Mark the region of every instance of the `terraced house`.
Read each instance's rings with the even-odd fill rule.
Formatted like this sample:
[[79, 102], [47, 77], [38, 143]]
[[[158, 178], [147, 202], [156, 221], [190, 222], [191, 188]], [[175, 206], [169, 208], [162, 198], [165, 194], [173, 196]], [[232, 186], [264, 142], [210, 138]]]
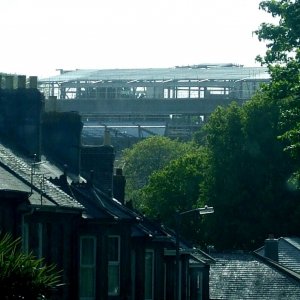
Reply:
[[[55, 263], [62, 272], [62, 284], [53, 295], [53, 299], [150, 299], [173, 299], [175, 294], [175, 233], [158, 222], [152, 221], [124, 205], [124, 190], [125, 180], [120, 169], [114, 172], [114, 148], [108, 144], [95, 147], [85, 147], [80, 144], [80, 126], [76, 125], [77, 133], [68, 132], [67, 121], [70, 115], [63, 115], [64, 126], [59, 134], [51, 134], [51, 128], [57, 126], [57, 119], [49, 124], [43, 114], [43, 96], [33, 88], [27, 89], [20, 87], [16, 89], [1, 90], [0, 113], [1, 117], [0, 136], [0, 225], [3, 232], [11, 232], [15, 237], [22, 236], [23, 251], [31, 251], [37, 257], [44, 257], [47, 263]], [[196, 299], [208, 299], [208, 276], [210, 259], [205, 253], [195, 250], [188, 243], [180, 241], [180, 299], [194, 299], [194, 295], [198, 295]], [[70, 166], [62, 168], [58, 167], [65, 157]], [[29, 99], [30, 109], [26, 109], [26, 99]], [[62, 149], [63, 154], [55, 152], [55, 149]], [[92, 165], [94, 171], [89, 171]], [[82, 173], [75, 172], [82, 169]], [[85, 173], [85, 178], [80, 175]], [[49, 133], [45, 138], [45, 132]]]

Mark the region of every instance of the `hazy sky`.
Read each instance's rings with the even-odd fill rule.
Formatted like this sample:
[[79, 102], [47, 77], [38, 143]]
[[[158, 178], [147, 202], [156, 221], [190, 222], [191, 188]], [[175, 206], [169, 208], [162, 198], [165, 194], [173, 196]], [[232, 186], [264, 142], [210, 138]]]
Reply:
[[172, 67], [176, 65], [181, 65], [207, 63], [236, 63], [251, 66], [255, 65], [255, 55], [265, 52], [265, 47], [252, 33], [264, 21], [270, 21], [270, 16], [258, 9], [260, 0], [76, 0], [0, 0], [0, 17], [1, 35], [0, 58], [0, 72], [6, 72], [30, 75], [46, 76], [56, 74], [56, 69], [103, 68], [132, 68], [155, 67]]

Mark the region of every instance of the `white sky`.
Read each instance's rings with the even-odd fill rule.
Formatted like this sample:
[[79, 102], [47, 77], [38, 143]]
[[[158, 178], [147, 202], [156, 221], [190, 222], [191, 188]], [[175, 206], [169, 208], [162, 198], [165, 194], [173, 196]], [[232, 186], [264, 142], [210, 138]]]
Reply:
[[46, 76], [56, 74], [56, 69], [111, 68], [173, 67], [177, 65], [182, 65], [206, 63], [236, 63], [248, 66], [255, 66], [255, 55], [265, 53], [265, 47], [252, 33], [263, 21], [270, 21], [270, 16], [258, 9], [260, 0], [76, 0], [0, 0], [0, 21], [1, 35], [0, 58], [0, 72], [5, 72], [30, 75]]

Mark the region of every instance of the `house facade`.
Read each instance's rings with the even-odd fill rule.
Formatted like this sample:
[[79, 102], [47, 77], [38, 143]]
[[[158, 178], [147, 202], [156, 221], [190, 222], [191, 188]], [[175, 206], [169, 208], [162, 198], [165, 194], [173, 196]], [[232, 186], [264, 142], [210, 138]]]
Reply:
[[[10, 232], [16, 237], [22, 237], [23, 252], [31, 252], [38, 258], [44, 258], [46, 263], [55, 263], [62, 274], [62, 284], [54, 293], [52, 299], [76, 299], [80, 300], [115, 299], [150, 300], [175, 299], [176, 277], [175, 233], [158, 222], [150, 220], [124, 205], [123, 200], [117, 200], [112, 194], [123, 195], [124, 179], [119, 171], [112, 177], [110, 172], [104, 172], [111, 180], [111, 186], [108, 190], [116, 190], [112, 193], [106, 193], [93, 184], [93, 171], [89, 180], [73, 181], [66, 171], [62, 172], [46, 160], [39, 162], [24, 157], [0, 143], [0, 225], [2, 232]], [[199, 254], [188, 243], [180, 241], [180, 299], [208, 299], [208, 280], [209, 262], [203, 253]], [[111, 147], [108, 151], [114, 151]]]
[[[176, 242], [175, 233], [158, 222], [150, 220], [125, 205], [124, 200], [125, 179], [120, 169], [114, 172], [114, 148], [110, 146], [107, 137], [103, 146], [92, 147], [81, 145], [81, 138], [82, 123], [75, 113], [44, 115], [43, 95], [33, 86], [20, 85], [26, 78], [18, 78], [17, 90], [7, 86], [5, 90], [0, 89], [0, 228], [2, 233], [10, 232], [15, 237], [22, 237], [22, 251], [33, 253], [37, 258], [44, 258], [46, 263], [54, 263], [61, 272], [61, 284], [53, 294], [52, 299], [67, 300], [100, 300], [112, 299], [153, 300], [174, 299], [178, 287], [180, 300], [192, 300], [208, 299], [208, 275], [210, 259], [203, 253], [198, 252], [189, 244], [181, 240], [179, 247], [179, 287], [176, 286]], [[59, 168], [56, 164], [68, 163], [70, 167]], [[62, 148], [63, 154], [57, 154]]]

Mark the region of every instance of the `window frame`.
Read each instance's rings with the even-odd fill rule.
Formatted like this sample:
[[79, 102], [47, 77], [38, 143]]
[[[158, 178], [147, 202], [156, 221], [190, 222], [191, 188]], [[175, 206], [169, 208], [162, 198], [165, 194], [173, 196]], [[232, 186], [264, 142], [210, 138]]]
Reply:
[[[154, 277], [155, 269], [154, 271], [155, 263], [155, 253], [154, 249], [146, 249], [145, 252], [145, 263], [144, 280], [144, 300], [153, 300], [154, 298]], [[151, 285], [150, 292], [151, 290], [151, 295], [150, 299], [148, 296], [146, 299], [146, 283], [147, 285], [146, 278], [147, 269], [146, 260], [146, 256], [147, 254], [151, 254], [152, 258], [151, 271]]]
[[[97, 257], [96, 248], [97, 239], [96, 236], [88, 235], [81, 235], [80, 238], [80, 245], [79, 262], [79, 299], [82, 300], [95, 300], [96, 298], [96, 261]], [[84, 269], [91, 269], [94, 273], [94, 281], [93, 285], [94, 287], [93, 292], [93, 296], [81, 296], [81, 291], [80, 289], [82, 277], [81, 271]], [[82, 261], [82, 254], [83, 240], [85, 239], [89, 239], [93, 240], [93, 249], [94, 259], [92, 264], [83, 264]]]
[[[108, 296], [119, 296], [120, 294], [120, 264], [121, 246], [121, 240], [120, 235], [109, 235], [108, 238], [108, 246], [109, 244], [109, 239], [116, 238], [117, 240], [117, 253], [118, 259], [116, 260], [110, 260], [109, 257], [109, 253], [108, 256]], [[110, 271], [110, 267], [118, 267], [118, 276], [117, 280], [118, 284], [118, 287], [116, 292], [111, 292], [109, 289], [109, 281], [110, 275], [109, 277]]]

